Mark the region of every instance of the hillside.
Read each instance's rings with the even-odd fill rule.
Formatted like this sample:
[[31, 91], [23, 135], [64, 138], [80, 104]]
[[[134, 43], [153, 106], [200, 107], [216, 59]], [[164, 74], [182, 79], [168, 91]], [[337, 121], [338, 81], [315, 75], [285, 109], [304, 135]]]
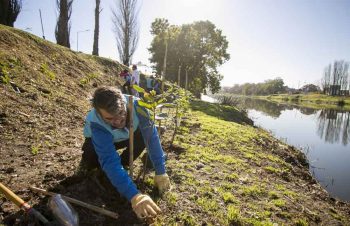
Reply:
[[[32, 199], [28, 192], [28, 186], [45, 184], [49, 186], [61, 180], [74, 174], [80, 160], [83, 137], [82, 128], [86, 113], [89, 109], [89, 99], [93, 88], [100, 85], [118, 85], [119, 81], [116, 78], [123, 66], [112, 60], [75, 52], [19, 30], [0, 25], [0, 82], [0, 144], [0, 181], [7, 185], [25, 199]], [[7, 203], [2, 203], [0, 211], [0, 219], [18, 209]], [[30, 200], [34, 203], [38, 202], [39, 198], [35, 196], [35, 200]]]
[[[191, 110], [185, 115], [173, 145], [168, 145], [173, 131], [168, 129], [162, 139], [167, 158], [167, 166], [173, 189], [161, 198], [153, 188], [153, 172], [148, 172], [144, 181], [136, 180], [140, 190], [151, 195], [162, 209], [163, 214], [155, 219], [152, 225], [350, 225], [350, 205], [333, 198], [310, 175], [305, 157], [300, 151], [274, 138], [267, 132], [251, 125], [251, 121], [235, 108], [197, 101], [191, 101]], [[0, 181], [10, 188], [51, 220], [52, 215], [47, 208], [47, 197], [37, 195], [28, 189], [32, 185], [50, 190], [117, 212], [120, 217], [116, 220], [96, 214], [84, 208], [74, 207], [79, 214], [80, 225], [146, 225], [152, 223], [139, 221], [127, 202], [111, 189], [106, 190], [104, 182], [97, 182], [95, 175], [78, 171], [81, 154], [81, 146], [83, 141], [82, 130], [85, 115], [89, 108], [89, 98], [94, 88], [100, 85], [119, 85], [116, 75], [122, 66], [110, 60], [75, 52], [15, 29], [0, 26], [0, 64], [2, 83], [0, 83]], [[40, 225], [4, 198], [0, 198], [0, 225]], [[140, 170], [140, 163], [136, 162], [136, 176]]]

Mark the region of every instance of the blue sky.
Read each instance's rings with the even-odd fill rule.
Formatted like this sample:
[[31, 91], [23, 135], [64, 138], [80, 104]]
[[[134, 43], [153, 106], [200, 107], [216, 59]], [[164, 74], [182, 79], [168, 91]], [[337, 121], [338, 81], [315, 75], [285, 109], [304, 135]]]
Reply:
[[[350, 0], [140, 0], [140, 41], [133, 58], [134, 62], [148, 63], [149, 54], [147, 49], [150, 45], [152, 38], [150, 32], [150, 27], [155, 18], [167, 18], [171, 24], [179, 25], [200, 20], [209, 20], [221, 29], [229, 42], [228, 51], [232, 58], [218, 69], [225, 76], [221, 84], [225, 86], [231, 86], [236, 83], [259, 82], [281, 76], [288, 86], [297, 88], [307, 83], [318, 83], [326, 66], [335, 60], [343, 60], [350, 61]], [[42, 13], [46, 39], [55, 42], [54, 31], [57, 17], [55, 0], [23, 0], [23, 8], [14, 26], [32, 33], [38, 36], [42, 36], [39, 13], [39, 7]], [[86, 53], [92, 53], [93, 37], [95, 0], [74, 0], [71, 24], [72, 24], [70, 41], [72, 50], [77, 49], [77, 31], [89, 29], [89, 31], [79, 33], [79, 50]], [[118, 60], [115, 37], [112, 31], [111, 12], [111, 7], [115, 7], [115, 0], [101, 0], [102, 11], [100, 21], [100, 33], [99, 50], [100, 56], [107, 57]]]

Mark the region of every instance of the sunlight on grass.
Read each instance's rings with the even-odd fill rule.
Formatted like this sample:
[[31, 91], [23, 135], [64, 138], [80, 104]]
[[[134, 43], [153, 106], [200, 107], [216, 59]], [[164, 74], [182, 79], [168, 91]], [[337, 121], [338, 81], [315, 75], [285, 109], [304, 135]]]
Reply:
[[232, 193], [228, 192], [226, 192], [222, 194], [222, 197], [223, 199], [226, 204], [231, 203], [237, 203], [237, 201], [235, 197]]
[[202, 209], [203, 207], [203, 210], [210, 213], [215, 212], [217, 211], [219, 206], [218, 207], [218, 203], [215, 200], [206, 198], [207, 197], [201, 197], [197, 199], [196, 202]]
[[178, 199], [178, 195], [179, 196], [177, 193], [171, 192], [167, 192], [165, 195], [165, 197], [168, 203], [171, 205], [175, 206]]
[[255, 197], [255, 198], [265, 195], [267, 193], [263, 187], [262, 186], [254, 185], [253, 186], [245, 187], [243, 187], [241, 191], [242, 195], [247, 196]]
[[272, 202], [275, 206], [280, 207], [284, 207], [286, 205], [286, 201], [281, 199], [275, 199], [277, 200], [273, 200]]
[[239, 209], [232, 205], [229, 205], [227, 208], [227, 219], [229, 224], [232, 225], [238, 225], [240, 224], [242, 219], [240, 213]]

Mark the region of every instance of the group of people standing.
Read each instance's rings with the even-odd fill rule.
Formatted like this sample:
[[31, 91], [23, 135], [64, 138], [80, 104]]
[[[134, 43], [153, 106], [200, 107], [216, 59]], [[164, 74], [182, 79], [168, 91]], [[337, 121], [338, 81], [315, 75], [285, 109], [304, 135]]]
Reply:
[[140, 79], [140, 73], [137, 69], [137, 67], [138, 66], [134, 65], [132, 67], [132, 72], [130, 75], [129, 70], [125, 69], [120, 73], [120, 77], [122, 77], [123, 78], [125, 82], [123, 85], [123, 93], [126, 93], [132, 95], [138, 96], [138, 94], [136, 90], [132, 89], [132, 85], [138, 85], [139, 87]]
[[156, 94], [160, 94], [160, 80], [152, 75], [146, 78], [146, 88], [147, 92], [149, 92], [153, 90], [157, 91], [156, 92]]
[[[137, 65], [133, 65], [132, 68], [132, 72], [130, 73], [128, 69], [124, 69], [120, 74], [119, 76], [123, 78], [125, 82], [122, 87], [123, 87], [123, 93], [130, 94], [130, 95], [139, 96], [137, 91], [131, 87], [134, 85], [140, 86], [140, 73], [137, 69]], [[158, 95], [160, 92], [160, 81], [154, 76], [152, 75], [146, 78], [146, 88], [147, 92], [149, 92], [153, 90], [155, 90]]]

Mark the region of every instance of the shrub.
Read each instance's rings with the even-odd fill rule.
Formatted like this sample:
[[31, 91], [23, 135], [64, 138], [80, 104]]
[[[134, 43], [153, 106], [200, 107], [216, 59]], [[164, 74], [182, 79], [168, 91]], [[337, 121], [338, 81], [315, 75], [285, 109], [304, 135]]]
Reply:
[[237, 99], [231, 96], [224, 95], [220, 95], [219, 97], [218, 95], [218, 100], [220, 104], [225, 105], [234, 106], [238, 104], [238, 103]]
[[337, 104], [339, 106], [344, 106], [345, 105], [345, 101], [346, 100], [342, 99], [338, 101]]

